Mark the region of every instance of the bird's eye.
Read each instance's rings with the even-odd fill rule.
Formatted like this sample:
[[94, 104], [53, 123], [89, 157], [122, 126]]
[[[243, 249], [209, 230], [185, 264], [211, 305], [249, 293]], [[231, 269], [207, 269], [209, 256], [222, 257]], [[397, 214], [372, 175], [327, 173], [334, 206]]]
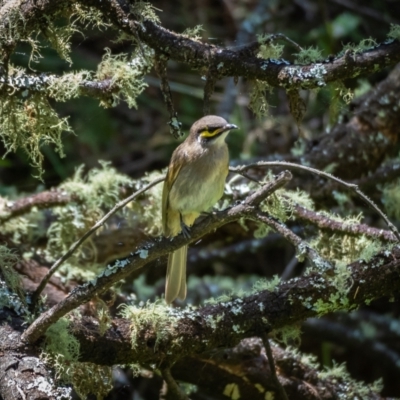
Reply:
[[207, 129], [209, 133], [213, 133], [218, 129], [220, 128], [216, 126], [209, 126], [208, 129]]

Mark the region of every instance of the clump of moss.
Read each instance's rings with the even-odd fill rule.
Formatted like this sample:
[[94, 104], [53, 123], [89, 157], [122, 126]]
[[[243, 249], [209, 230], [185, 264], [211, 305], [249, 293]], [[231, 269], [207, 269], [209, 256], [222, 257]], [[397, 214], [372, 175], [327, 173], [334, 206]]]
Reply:
[[390, 30], [387, 36], [388, 36], [388, 38], [396, 40], [400, 40], [400, 25], [396, 24], [391, 24], [390, 26]]
[[106, 366], [101, 366], [91, 363], [82, 363], [78, 361], [79, 357], [80, 345], [78, 341], [69, 331], [69, 320], [66, 318], [62, 318], [47, 329], [45, 336], [44, 349], [42, 355], [45, 361], [52, 365], [56, 371], [56, 378], [63, 382], [72, 384], [81, 399], [86, 399], [89, 394], [95, 394], [98, 399], [103, 399], [113, 387], [112, 382], [112, 372], [110, 367]]
[[360, 53], [376, 46], [377, 44], [376, 40], [372, 38], [367, 38], [362, 40], [358, 43], [357, 44], [353, 43], [348, 43], [344, 45], [342, 52], [342, 54], [349, 50], [356, 53]]
[[[369, 261], [373, 255], [379, 252], [383, 247], [379, 240], [369, 238], [364, 235], [355, 236], [342, 233], [333, 233], [321, 230], [320, 230], [317, 235], [309, 244], [318, 251], [324, 258], [334, 262], [349, 264], [350, 263], [357, 259], [364, 259], [365, 261]], [[359, 224], [362, 217], [362, 213], [356, 216], [341, 217], [327, 213], [321, 212], [321, 214], [326, 214], [330, 218], [340, 222], [345, 225]]]
[[[130, 186], [132, 183], [131, 179], [119, 173], [106, 162], [100, 162], [101, 168], [94, 168], [85, 175], [83, 166], [79, 167], [71, 179], [60, 185], [59, 190], [69, 193], [73, 199], [71, 202], [65, 205], [53, 208], [53, 212], [57, 219], [50, 226], [47, 233], [48, 239], [46, 250], [46, 256], [50, 259], [58, 258], [63, 253], [104, 215], [119, 199], [121, 186]], [[93, 251], [92, 241], [88, 240], [85, 245], [80, 247], [69, 260], [68, 264], [64, 264], [63, 271], [68, 273], [68, 278], [73, 277], [70, 275], [91, 274], [85, 279], [91, 279], [94, 272], [88, 269], [76, 268], [80, 262], [80, 258], [88, 251]]]
[[148, 85], [144, 81], [143, 77], [149, 71], [152, 66], [152, 58], [153, 54], [152, 50], [144, 45], [141, 45], [134, 53], [132, 57], [128, 57], [126, 54], [112, 55], [108, 48], [97, 70], [96, 77], [99, 81], [110, 80], [113, 87], [119, 89], [113, 91], [111, 95], [112, 99], [111, 103], [107, 100], [103, 100], [99, 103], [104, 107], [116, 106], [122, 99], [126, 101], [129, 107], [137, 108], [137, 104], [136, 99]]
[[296, 58], [295, 59], [295, 63], [302, 64], [307, 64], [316, 62], [323, 59], [321, 50], [316, 47], [310, 46], [310, 47], [302, 49], [300, 52], [295, 54]]
[[60, 118], [50, 105], [46, 97], [43, 93], [37, 92], [25, 99], [8, 96], [1, 99], [2, 105], [0, 109], [0, 135], [7, 151], [8, 152], [15, 151], [19, 148], [23, 149], [28, 156], [33, 166], [37, 168], [39, 177], [41, 177], [43, 170], [42, 168], [43, 156], [39, 148], [43, 145], [53, 144], [61, 157], [64, 156], [61, 138], [62, 132], [72, 132], [66, 118]]
[[[157, 347], [158, 342], [173, 332], [177, 322], [178, 317], [174, 313], [172, 309], [166, 305], [164, 301], [159, 300], [153, 303], [148, 302], [139, 307], [124, 305], [121, 309], [121, 316], [126, 319], [132, 321], [131, 327], [132, 345], [134, 349], [137, 345], [137, 341], [140, 329], [145, 326], [152, 331], [157, 333], [157, 337], [155, 347]], [[170, 350], [172, 354], [172, 349], [170, 349]]]
[[257, 40], [260, 44], [259, 49], [257, 56], [264, 59], [280, 59], [282, 56], [284, 48], [284, 46], [273, 42], [271, 36], [272, 35], [268, 35], [262, 34], [261, 35], [257, 35]]
[[195, 41], [201, 40], [202, 36], [201, 32], [204, 31], [203, 26], [201, 25], [197, 25], [196, 27], [190, 28], [185, 29], [182, 33], [182, 36], [184, 36], [193, 40], [197, 40]]

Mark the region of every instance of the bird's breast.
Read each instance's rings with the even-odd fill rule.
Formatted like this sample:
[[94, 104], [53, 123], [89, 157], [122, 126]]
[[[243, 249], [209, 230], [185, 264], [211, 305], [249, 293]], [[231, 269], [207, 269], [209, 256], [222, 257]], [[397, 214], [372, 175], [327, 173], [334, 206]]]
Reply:
[[202, 152], [197, 154], [198, 157], [192, 157], [191, 162], [187, 162], [181, 169], [173, 185], [169, 194], [169, 206], [173, 209], [183, 213], [195, 212], [199, 213], [209, 210], [221, 198], [223, 194], [226, 177], [228, 173], [228, 166], [229, 158], [227, 146], [225, 144], [215, 149], [207, 149]]

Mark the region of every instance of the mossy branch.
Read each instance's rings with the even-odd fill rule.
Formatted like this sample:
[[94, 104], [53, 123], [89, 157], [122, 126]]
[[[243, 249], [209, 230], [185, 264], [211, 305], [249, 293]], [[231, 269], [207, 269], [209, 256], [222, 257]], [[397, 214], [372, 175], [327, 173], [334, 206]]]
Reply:
[[220, 227], [230, 222], [243, 218], [251, 218], [257, 209], [257, 205], [264, 199], [283, 186], [291, 179], [291, 175], [288, 171], [284, 171], [277, 176], [275, 180], [264, 185], [241, 204], [236, 205], [232, 207], [209, 216], [195, 225], [191, 230], [191, 239], [186, 239], [181, 235], [177, 237], [172, 241], [167, 238], [162, 238], [161, 240], [150, 242], [138, 249], [125, 259], [118, 260], [113, 264], [107, 266], [103, 273], [94, 280], [74, 290], [68, 297], [52, 308], [41, 315], [27, 330], [24, 335], [25, 340], [32, 342], [37, 340], [46, 331], [48, 327], [70, 311], [83, 304], [107, 290], [113, 285], [130, 274], [134, 271], [144, 266], [151, 261], [169, 253], [185, 245], [198, 240], [207, 233]]
[[[155, 51], [161, 51], [171, 59], [188, 65], [197, 69], [209, 68], [210, 65], [218, 65], [218, 76], [237, 76], [264, 81], [270, 86], [275, 87], [312, 89], [323, 86], [330, 82], [341, 81], [364, 74], [368, 74], [395, 64], [400, 61], [400, 41], [393, 39], [356, 53], [349, 62], [347, 55], [332, 57], [321, 62], [307, 65], [297, 65], [284, 61], [259, 58], [247, 50], [246, 57], [242, 57], [244, 48], [225, 48], [203, 43], [184, 34], [180, 34], [170, 31], [159, 25], [152, 16], [143, 15], [128, 8], [124, 8], [116, 1], [107, 1], [99, 2], [94, 0], [84, 2], [85, 7], [92, 7], [100, 12], [106, 22], [110, 22], [118, 29], [134, 41], [139, 40]], [[21, 17], [20, 28], [25, 36], [37, 28], [40, 13], [50, 16], [70, 10], [75, 2], [65, 0], [56, 2], [42, 0], [40, 8], [36, 6], [36, 2], [32, 0], [24, 1], [22, 6], [16, 2], [15, 10]], [[7, 37], [10, 25], [6, 23], [0, 26], [0, 36]], [[4, 6], [0, 11], [0, 16], [6, 11]], [[262, 43], [257, 43], [257, 52]], [[287, 38], [282, 34], [281, 38]]]
[[152, 365], [167, 366], [185, 357], [198, 355], [220, 347], [225, 348], [235, 346], [242, 339], [266, 334], [285, 327], [289, 327], [311, 317], [320, 316], [340, 310], [352, 310], [377, 298], [393, 295], [400, 290], [400, 248], [395, 246], [392, 250], [377, 255], [368, 262], [360, 261], [347, 265], [345, 269], [348, 273], [346, 280], [347, 290], [343, 291], [342, 271], [334, 270], [327, 273], [315, 270], [309, 274], [280, 283], [273, 287], [240, 297], [233, 295], [229, 298], [195, 309], [188, 307], [184, 309], [175, 309], [158, 303], [124, 312], [127, 318], [135, 312], [136, 319], [115, 319], [110, 329], [102, 337], [99, 332], [98, 324], [74, 324], [74, 334], [78, 337], [85, 351], [81, 360], [110, 365], [138, 362], [144, 367]]

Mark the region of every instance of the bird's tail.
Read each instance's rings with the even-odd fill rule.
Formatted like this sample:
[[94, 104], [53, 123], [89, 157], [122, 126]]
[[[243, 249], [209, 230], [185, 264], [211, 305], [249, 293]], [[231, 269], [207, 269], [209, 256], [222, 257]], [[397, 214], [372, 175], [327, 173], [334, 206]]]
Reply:
[[186, 285], [186, 268], [187, 252], [188, 246], [183, 246], [174, 252], [169, 254], [167, 272], [166, 276], [165, 299], [168, 305], [177, 298], [184, 300], [186, 297], [187, 288]]

